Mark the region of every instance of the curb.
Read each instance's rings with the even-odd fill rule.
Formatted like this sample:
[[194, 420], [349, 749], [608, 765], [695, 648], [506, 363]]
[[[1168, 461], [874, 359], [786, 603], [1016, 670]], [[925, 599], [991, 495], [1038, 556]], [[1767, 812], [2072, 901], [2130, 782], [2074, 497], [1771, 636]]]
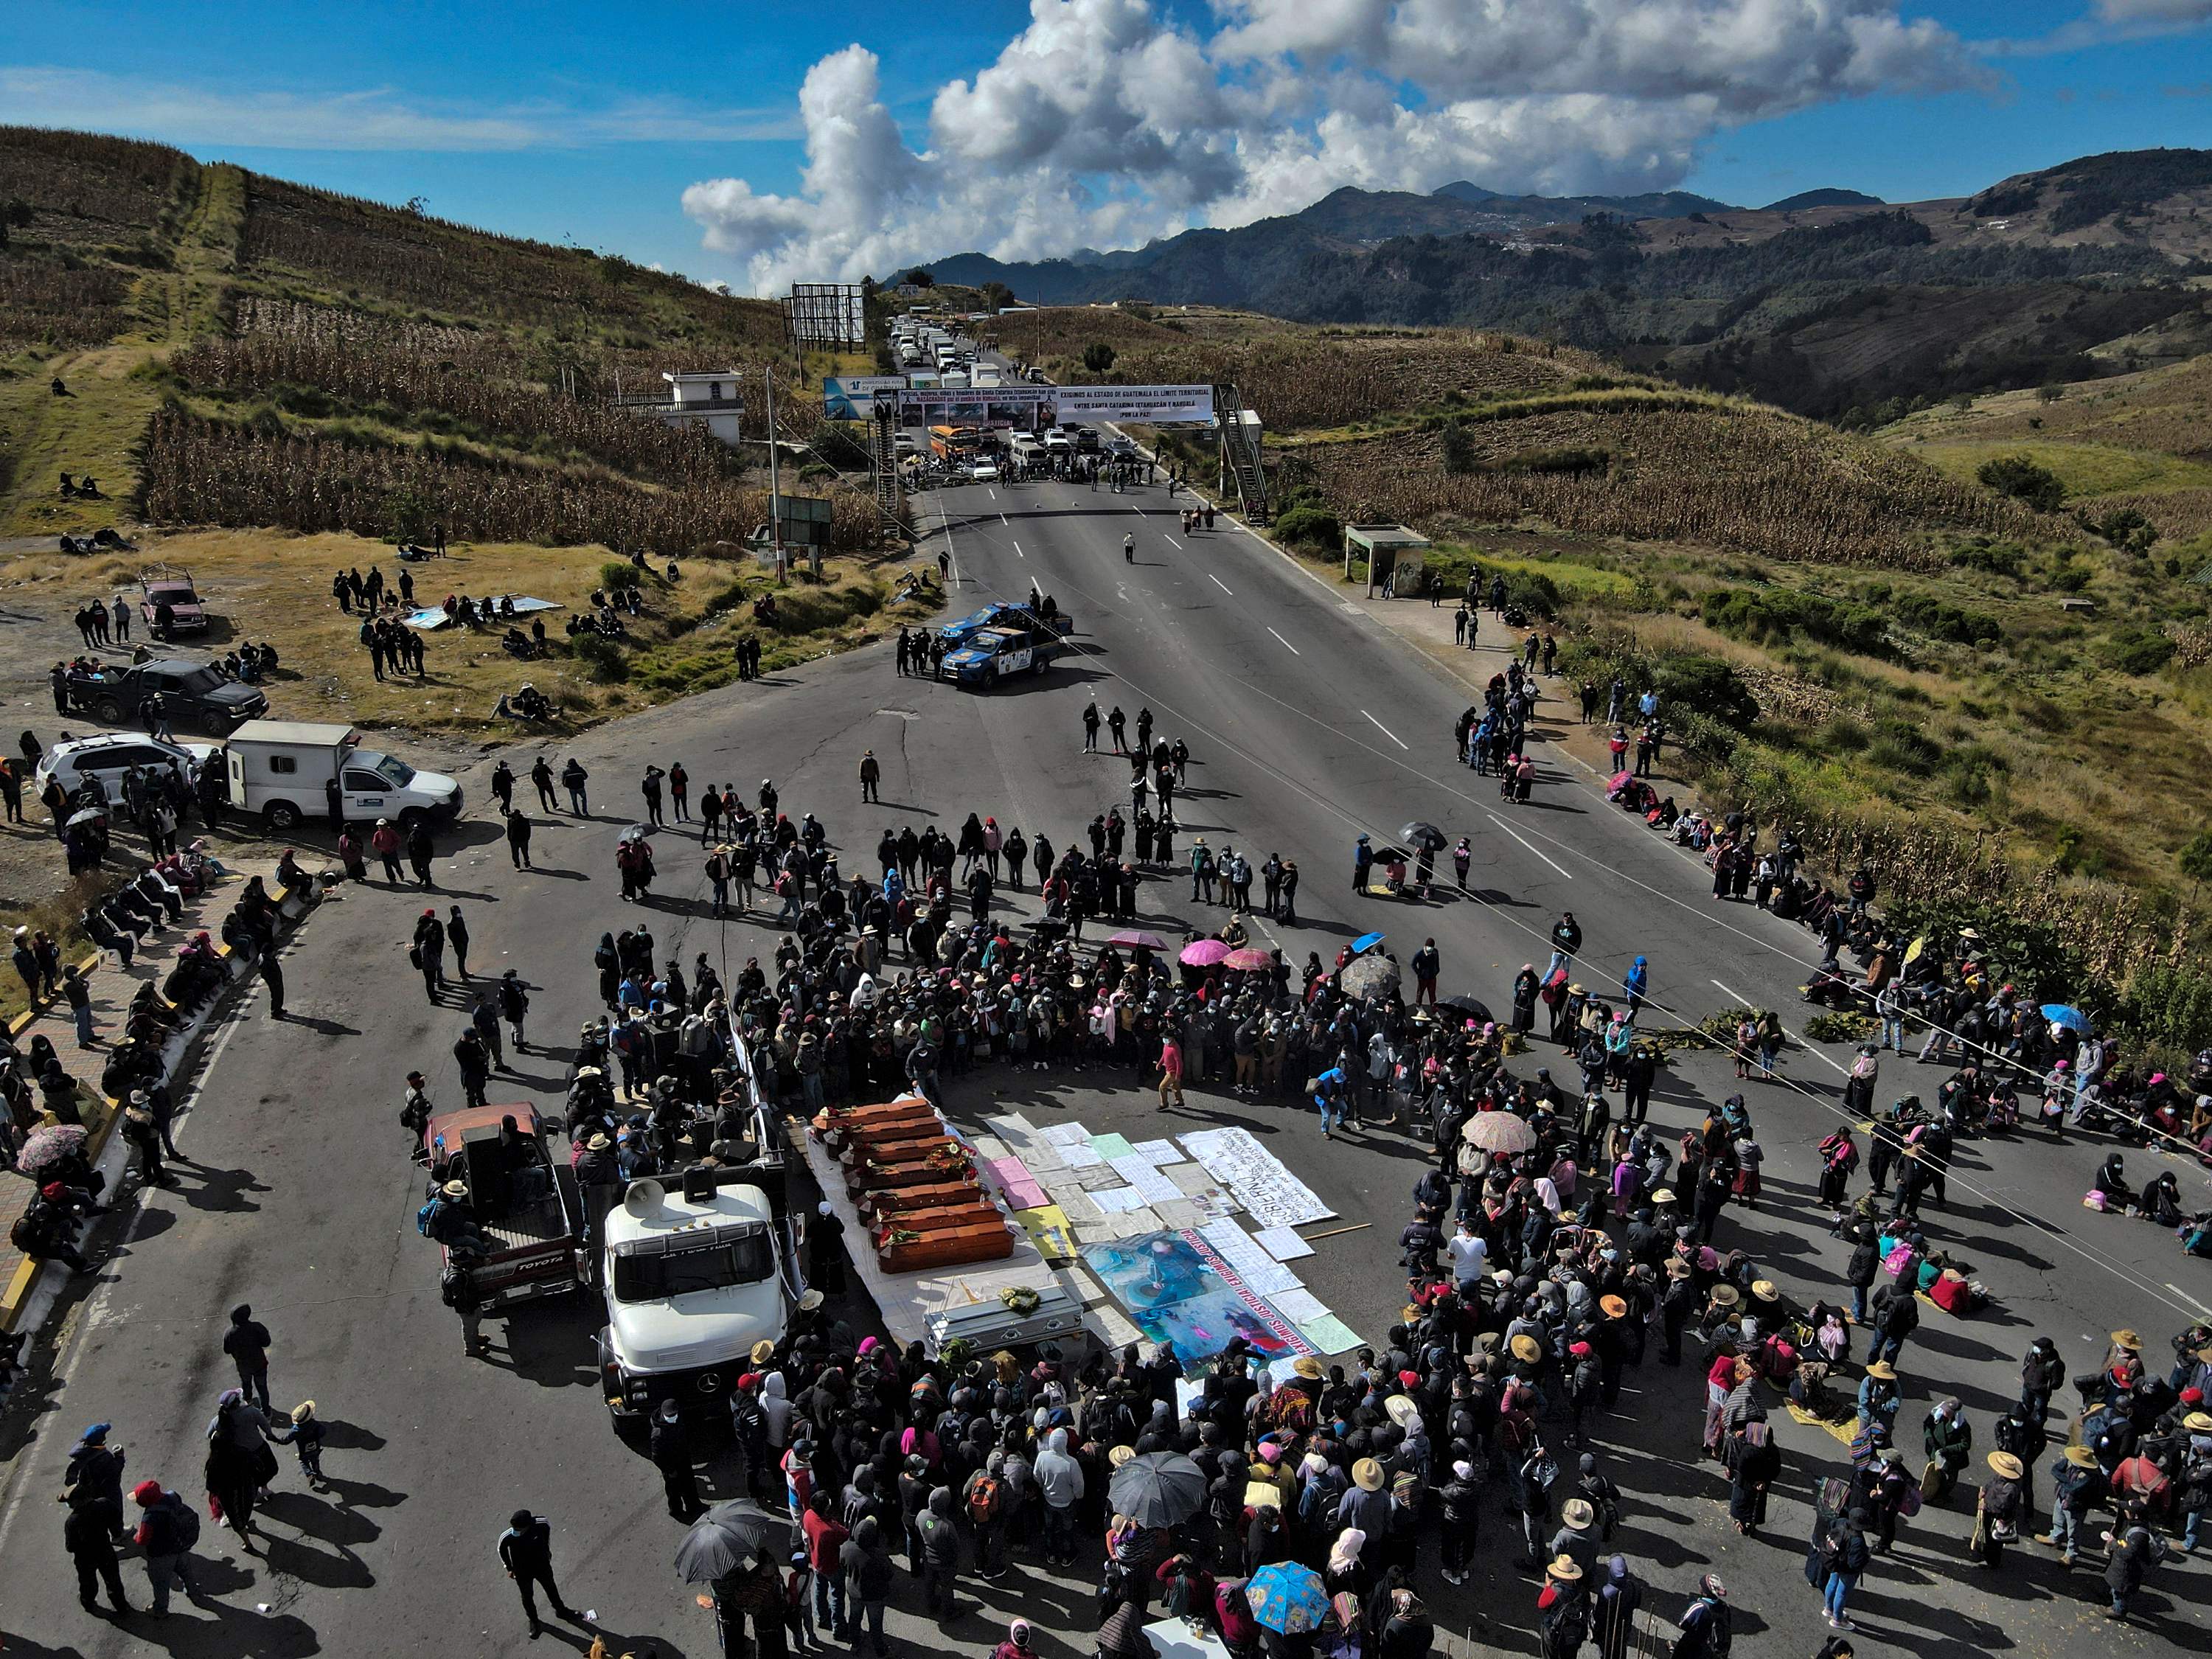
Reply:
[[[20, 1263], [0, 1296], [0, 1332], [12, 1332], [35, 1292], [45, 1263], [27, 1258]], [[88, 1129], [85, 1151], [88, 1162], [96, 1165], [104, 1155], [124, 1110], [122, 1102], [80, 1084], [80, 1097], [89, 1097], [104, 1103], [103, 1120]], [[181, 1063], [216, 1011], [246, 977], [237, 976], [208, 1004], [207, 1010], [185, 1036], [179, 1059]], [[297, 895], [288, 888], [276, 890], [270, 896], [277, 915], [296, 927], [306, 907], [293, 907]], [[36, 1008], [9, 1023], [11, 1037], [27, 1029], [45, 1010]], [[217, 945], [216, 956], [228, 968], [237, 957], [229, 944]], [[95, 952], [79, 966], [86, 973], [99, 963], [102, 953]]]

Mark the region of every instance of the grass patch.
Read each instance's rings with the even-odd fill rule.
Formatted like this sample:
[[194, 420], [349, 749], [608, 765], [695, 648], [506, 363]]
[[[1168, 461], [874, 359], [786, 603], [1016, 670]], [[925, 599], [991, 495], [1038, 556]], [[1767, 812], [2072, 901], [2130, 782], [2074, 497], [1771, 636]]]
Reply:
[[2155, 452], [2103, 444], [2008, 440], [2000, 441], [1934, 441], [1911, 445], [1910, 453], [1961, 483], [1973, 482], [1984, 464], [2021, 454], [2057, 477], [2070, 499], [2131, 491], [2154, 492], [2212, 486], [2212, 465]]
[[360, 618], [339, 611], [329, 591], [336, 570], [381, 565], [389, 585], [402, 569], [388, 544], [339, 532], [299, 537], [272, 531], [203, 531], [153, 538], [141, 554], [88, 560], [34, 553], [0, 564], [0, 580], [75, 593], [128, 587], [144, 558], [164, 558], [192, 568], [217, 623], [210, 638], [218, 650], [243, 639], [276, 641], [283, 655], [270, 702], [283, 718], [333, 720], [499, 742], [526, 735], [491, 714], [499, 696], [529, 679], [564, 711], [556, 730], [579, 730], [616, 712], [721, 684], [735, 677], [732, 645], [754, 630], [750, 600], [774, 588], [783, 618], [780, 632], [763, 637], [764, 665], [772, 667], [864, 644], [927, 613], [913, 605], [886, 609], [897, 562], [857, 556], [827, 559], [820, 584], [799, 573], [778, 590], [770, 572], [748, 560], [685, 561], [678, 581], [623, 565], [643, 586], [645, 614], [629, 620], [631, 642], [593, 641], [574, 651], [563, 625], [602, 581], [611, 556], [603, 546], [550, 548], [514, 544], [454, 544], [448, 559], [411, 567], [418, 604], [436, 605], [447, 594], [522, 593], [552, 600], [566, 608], [544, 614], [552, 656], [525, 664], [502, 649], [501, 628], [427, 635], [425, 676], [376, 680], [358, 637]]

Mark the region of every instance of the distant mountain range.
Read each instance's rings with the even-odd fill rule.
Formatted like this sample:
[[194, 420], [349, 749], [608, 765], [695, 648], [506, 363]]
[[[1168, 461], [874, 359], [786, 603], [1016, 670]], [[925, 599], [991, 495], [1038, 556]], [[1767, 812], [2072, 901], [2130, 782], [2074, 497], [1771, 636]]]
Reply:
[[[1062, 305], [1124, 301], [1243, 308], [1310, 322], [1504, 327], [1611, 353], [1693, 382], [1752, 392], [1808, 413], [1829, 414], [1893, 396], [1936, 395], [2095, 372], [2084, 354], [2201, 307], [2185, 281], [2212, 258], [2212, 150], [2148, 150], [2092, 156], [2007, 179], [1972, 197], [1894, 205], [1846, 188], [1814, 189], [1752, 210], [1684, 192], [1562, 198], [1510, 196], [1461, 180], [1426, 194], [1341, 188], [1300, 212], [1229, 230], [1195, 229], [1133, 250], [1018, 264], [968, 252], [931, 263], [939, 281], [978, 286], [995, 280], [1030, 304]], [[1917, 312], [1948, 316], [1948, 325], [1899, 327], [1882, 302], [1909, 289]]]

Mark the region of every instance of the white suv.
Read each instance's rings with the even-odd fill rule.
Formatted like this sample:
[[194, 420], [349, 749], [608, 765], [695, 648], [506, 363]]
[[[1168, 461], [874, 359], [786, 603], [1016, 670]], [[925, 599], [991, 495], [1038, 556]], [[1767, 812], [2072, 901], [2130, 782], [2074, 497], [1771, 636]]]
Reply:
[[148, 736], [125, 732], [103, 734], [58, 743], [43, 755], [34, 774], [35, 792], [42, 795], [49, 780], [58, 780], [64, 792], [73, 796], [88, 775], [100, 776], [112, 800], [121, 777], [133, 764], [152, 771], [161, 771], [173, 760], [189, 782], [192, 766], [219, 752], [221, 745], [213, 744], [178, 744]]

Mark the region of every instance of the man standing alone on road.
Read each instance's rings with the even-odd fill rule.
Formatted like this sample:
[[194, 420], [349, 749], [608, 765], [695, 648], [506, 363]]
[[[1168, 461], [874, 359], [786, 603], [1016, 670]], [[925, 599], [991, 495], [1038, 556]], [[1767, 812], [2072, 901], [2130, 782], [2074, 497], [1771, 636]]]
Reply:
[[880, 765], [871, 749], [865, 750], [858, 768], [863, 803], [879, 801]]
[[268, 1352], [273, 1342], [265, 1327], [252, 1319], [250, 1304], [241, 1304], [231, 1310], [229, 1326], [222, 1341], [222, 1351], [234, 1361], [242, 1392], [248, 1401], [258, 1401], [264, 1411], [270, 1407], [268, 1382]]
[[524, 1508], [512, 1513], [508, 1528], [499, 1536], [498, 1553], [509, 1577], [516, 1583], [532, 1639], [542, 1632], [532, 1589], [543, 1585], [556, 1619], [580, 1626], [586, 1621], [564, 1603], [553, 1576], [550, 1563], [550, 1522]]
[[1415, 976], [1417, 986], [1414, 1005], [1418, 1006], [1424, 1000], [1432, 1007], [1437, 1003], [1437, 984], [1441, 963], [1440, 955], [1433, 938], [1429, 938], [1413, 955], [1410, 964]]
[[519, 870], [532, 869], [530, 853], [532, 824], [526, 813], [517, 808], [508, 813], [506, 819], [506, 836], [514, 867]]

